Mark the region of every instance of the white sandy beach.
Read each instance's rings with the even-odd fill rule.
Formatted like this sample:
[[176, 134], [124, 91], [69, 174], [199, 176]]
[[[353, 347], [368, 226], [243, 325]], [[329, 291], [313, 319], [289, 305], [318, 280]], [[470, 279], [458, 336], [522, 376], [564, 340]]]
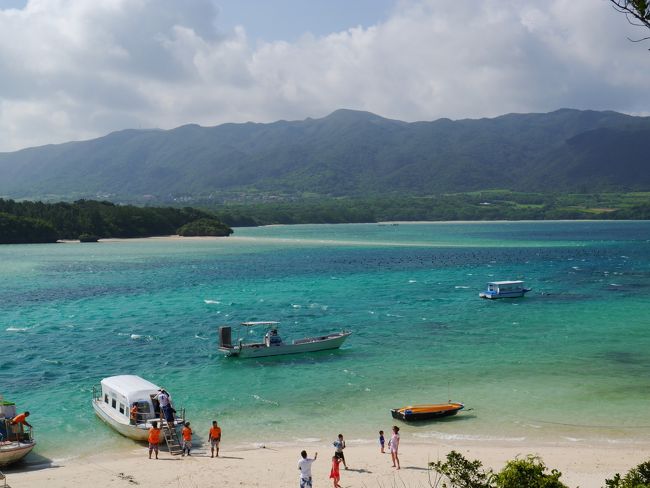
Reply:
[[[211, 459], [209, 450], [204, 446], [197, 447], [191, 457], [173, 457], [161, 450], [159, 460], [148, 460], [146, 447], [134, 444], [134, 449], [125, 452], [97, 453], [71, 459], [54, 461], [50, 467], [14, 468], [6, 472], [10, 488], [42, 487], [67, 488], [75, 486], [110, 487], [138, 486], [145, 487], [207, 487], [226, 486], [275, 487], [298, 486], [297, 462], [301, 448], [306, 448], [310, 457], [318, 450], [318, 458], [313, 466], [314, 488], [332, 486], [329, 476], [333, 451], [331, 443], [322, 441], [293, 447], [231, 448], [224, 444], [219, 458]], [[381, 454], [374, 444], [348, 441], [346, 456], [350, 470], [341, 470], [341, 485], [346, 488], [378, 486], [383, 487], [429, 487], [429, 474], [426, 469], [428, 462], [443, 458], [451, 450], [457, 450], [469, 459], [480, 459], [484, 465], [499, 470], [506, 461], [519, 455], [534, 454], [540, 455], [548, 466], [560, 470], [563, 474], [561, 479], [570, 487], [592, 488], [604, 486], [605, 479], [617, 472], [623, 473], [650, 457], [650, 447], [616, 446], [539, 446], [451, 443], [412, 443], [404, 437], [400, 448], [401, 470], [392, 469], [390, 454]]]

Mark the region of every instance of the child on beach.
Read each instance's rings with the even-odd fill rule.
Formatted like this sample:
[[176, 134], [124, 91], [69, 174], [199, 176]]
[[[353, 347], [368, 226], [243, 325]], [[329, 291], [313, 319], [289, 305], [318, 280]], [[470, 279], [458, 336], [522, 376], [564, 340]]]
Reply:
[[158, 427], [158, 423], [156, 421], [152, 421], [152, 426], [149, 430], [148, 443], [149, 441], [149, 459], [151, 459], [152, 451], [155, 451], [155, 458], [158, 459], [160, 436], [161, 431]]
[[381, 430], [379, 432], [379, 437], [380, 451], [381, 453], [385, 453], [385, 443], [384, 432], [385, 431]]
[[183, 454], [181, 455], [185, 456], [185, 452], [187, 451], [187, 456], [190, 456], [190, 450], [192, 446], [192, 430], [190, 427], [190, 422], [186, 422], [182, 430], [183, 446], [182, 444]]
[[339, 483], [340, 479], [340, 472], [339, 467], [341, 460], [335, 454], [332, 458], [332, 466], [331, 471], [329, 476], [333, 481], [333, 488], [341, 488]]

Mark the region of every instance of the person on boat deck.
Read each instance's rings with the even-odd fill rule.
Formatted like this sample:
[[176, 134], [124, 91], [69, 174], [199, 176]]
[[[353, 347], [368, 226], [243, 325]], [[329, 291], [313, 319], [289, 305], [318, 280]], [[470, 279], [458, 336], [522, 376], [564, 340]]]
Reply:
[[158, 400], [160, 407], [167, 422], [174, 422], [174, 411], [171, 403], [171, 399], [169, 395], [163, 388], [158, 390], [159, 392], [156, 398]]
[[190, 452], [192, 445], [192, 430], [190, 427], [190, 422], [186, 422], [182, 430], [183, 446], [182, 444], [183, 454], [184, 457], [187, 450], [187, 456], [190, 456]]
[[130, 410], [130, 420], [132, 425], [136, 425], [138, 422], [138, 408], [137, 403], [134, 402]]
[[155, 451], [155, 458], [158, 459], [159, 447], [161, 429], [158, 428], [158, 424], [155, 420], [151, 423], [152, 427], [149, 430], [148, 443], [149, 441], [149, 459], [151, 459], [152, 451]]
[[277, 329], [272, 329], [268, 332], [267, 332], [265, 336], [266, 344], [268, 346], [280, 344], [282, 343], [281, 337], [279, 335]]
[[20, 424], [28, 426], [32, 429], [32, 425], [27, 422], [26, 418], [30, 415], [30, 411], [26, 411], [23, 413], [15, 416], [11, 421], [11, 425], [16, 425]]
[[212, 426], [209, 431], [209, 439], [211, 447], [211, 457], [214, 457], [215, 451], [216, 448], [216, 457], [220, 456], [219, 455], [219, 449], [221, 437], [221, 429], [218, 425], [216, 420], [212, 422]]

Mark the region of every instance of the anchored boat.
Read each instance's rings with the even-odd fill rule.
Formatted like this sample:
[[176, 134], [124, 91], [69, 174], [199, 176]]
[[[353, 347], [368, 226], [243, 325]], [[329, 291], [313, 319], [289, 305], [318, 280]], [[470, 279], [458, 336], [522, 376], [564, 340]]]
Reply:
[[93, 387], [93, 396], [92, 405], [98, 417], [122, 435], [138, 441], [147, 441], [152, 422], [156, 421], [172, 454], [181, 454], [180, 444], [176, 430], [176, 426], [185, 423], [185, 409], [170, 410], [169, 421], [165, 418], [165, 407], [161, 408], [160, 394], [165, 391], [156, 385], [136, 375], [121, 375], [102, 379], [100, 387]]
[[486, 291], [479, 293], [479, 297], [488, 299], [507, 298], [515, 298], [524, 296], [527, 292], [531, 291], [531, 288], [526, 288], [523, 281], [500, 281], [496, 282], [489, 282]]
[[13, 402], [3, 401], [0, 397], [0, 467], [7, 466], [20, 460], [26, 456], [35, 447], [36, 443], [33, 438], [33, 433], [32, 428], [21, 423], [12, 424], [12, 420], [16, 415], [16, 407]]
[[263, 342], [247, 343], [240, 337], [233, 344], [232, 337], [232, 328], [228, 326], [219, 327], [219, 350], [227, 356], [236, 356], [244, 358], [272, 356], [310, 352], [339, 348], [352, 332], [343, 331], [320, 336], [310, 337], [295, 340], [291, 342], [284, 342], [278, 332], [278, 322], [272, 321], [262, 322], [242, 322], [241, 327], [245, 329], [251, 327], [263, 327], [267, 329]]
[[392, 409], [391, 412], [393, 418], [406, 421], [431, 420], [455, 415], [464, 408], [464, 404], [453, 402], [441, 404], [415, 405]]

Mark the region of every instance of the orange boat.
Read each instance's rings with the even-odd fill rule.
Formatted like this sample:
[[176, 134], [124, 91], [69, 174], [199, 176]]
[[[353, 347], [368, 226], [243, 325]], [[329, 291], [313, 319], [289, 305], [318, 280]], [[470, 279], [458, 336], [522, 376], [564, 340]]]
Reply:
[[391, 412], [393, 418], [406, 421], [428, 420], [441, 418], [454, 415], [464, 408], [464, 404], [453, 402], [438, 404], [416, 405], [392, 409]]

